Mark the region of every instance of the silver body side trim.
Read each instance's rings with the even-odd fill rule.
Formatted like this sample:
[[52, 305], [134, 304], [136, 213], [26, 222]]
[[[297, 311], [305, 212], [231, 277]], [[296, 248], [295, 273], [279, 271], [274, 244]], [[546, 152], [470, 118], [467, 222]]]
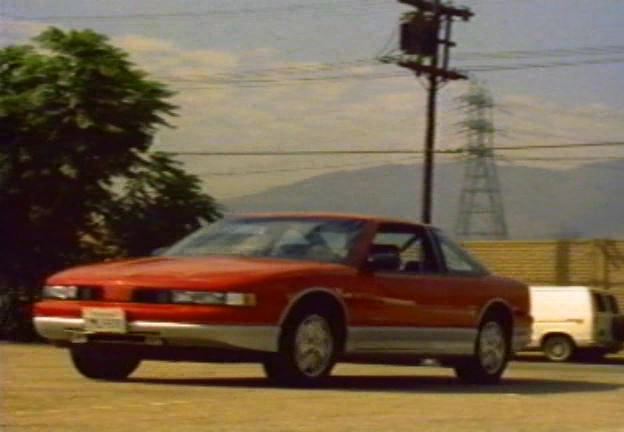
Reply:
[[[399, 353], [419, 355], [473, 355], [477, 333], [477, 329], [386, 327], [349, 327], [346, 352], [350, 354], [361, 353]], [[190, 346], [223, 347], [269, 352], [277, 352], [280, 330], [279, 326], [266, 326], [206, 325], [163, 322], [136, 321], [128, 323], [128, 335], [139, 335], [158, 339], [171, 346]], [[56, 342], [73, 342], [76, 335], [85, 335], [83, 318], [35, 317], [34, 323], [37, 330], [43, 337]], [[530, 329], [515, 329], [512, 350], [517, 351], [526, 346], [530, 340]]]
[[397, 353], [431, 355], [473, 355], [477, 333], [477, 329], [437, 328], [382, 327], [351, 327], [349, 331], [349, 336], [346, 348], [347, 353]]
[[[185, 346], [227, 347], [268, 352], [276, 352], [278, 348], [279, 326], [205, 325], [162, 322], [134, 321], [128, 323], [128, 335], [140, 335], [160, 339], [168, 345]], [[83, 318], [35, 317], [34, 321], [35, 327], [40, 335], [52, 341], [72, 341], [75, 334], [85, 334]]]

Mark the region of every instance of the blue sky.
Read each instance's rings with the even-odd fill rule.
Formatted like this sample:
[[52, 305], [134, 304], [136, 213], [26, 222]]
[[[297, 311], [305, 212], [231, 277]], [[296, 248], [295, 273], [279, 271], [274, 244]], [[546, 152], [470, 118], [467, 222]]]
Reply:
[[[167, 150], [230, 150], [368, 149], [421, 148], [424, 122], [425, 91], [408, 72], [395, 66], [376, 64], [372, 59], [382, 48], [397, 45], [392, 36], [401, 12], [409, 9], [392, 0], [259, 0], [200, 1], [196, 0], [0, 0], [0, 39], [3, 44], [23, 42], [50, 23], [65, 28], [92, 28], [111, 37], [112, 41], [130, 52], [137, 64], [180, 91], [175, 100], [181, 107], [176, 129], [159, 134], [158, 147]], [[621, 140], [624, 130], [624, 2], [617, 0], [467, 0], [459, 4], [469, 6], [477, 15], [468, 23], [457, 22], [454, 28], [456, 66], [534, 64], [556, 61], [572, 62], [613, 60], [620, 63], [488, 72], [476, 76], [488, 86], [500, 107], [495, 111], [496, 126], [503, 130], [496, 145], [527, 145], [549, 143]], [[403, 157], [350, 156], [330, 158], [185, 158], [188, 168], [205, 179], [207, 190], [218, 198], [241, 195], [325, 172], [380, 164], [414, 162]], [[440, 93], [439, 148], [454, 148], [464, 144], [456, 124], [463, 118], [456, 99], [466, 90], [466, 83], [453, 82]], [[588, 47], [609, 48], [609, 52], [586, 51], [557, 58], [543, 51]], [[603, 156], [624, 156], [623, 151], [601, 150]], [[582, 157], [586, 150], [567, 150], [565, 155]], [[475, 58], [483, 53], [497, 53], [499, 58]], [[529, 57], [518, 59], [518, 50], [534, 52]], [[262, 85], [250, 85], [250, 79], [263, 79]], [[330, 75], [330, 80], [301, 81]], [[546, 165], [562, 169], [567, 165], [550, 163]], [[544, 154], [533, 151], [526, 156]]]

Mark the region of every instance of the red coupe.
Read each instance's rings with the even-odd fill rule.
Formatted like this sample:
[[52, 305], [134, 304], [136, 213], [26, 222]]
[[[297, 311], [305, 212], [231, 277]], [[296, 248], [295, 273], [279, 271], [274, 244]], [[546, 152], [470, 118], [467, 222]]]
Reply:
[[306, 214], [233, 216], [195, 232], [156, 257], [109, 262], [70, 269], [51, 276], [43, 289], [43, 300], [35, 305], [35, 326], [40, 334], [58, 346], [69, 348], [74, 366], [86, 377], [114, 381], [128, 377], [144, 359], [178, 361], [237, 362], [261, 362], [268, 378], [286, 385], [313, 385], [327, 377], [337, 361], [416, 364], [423, 358], [437, 358], [442, 365], [454, 368], [458, 377], [466, 382], [497, 383], [512, 353], [529, 343], [531, 323], [528, 290], [524, 284], [490, 274], [481, 264], [437, 229], [430, 226], [359, 215]]

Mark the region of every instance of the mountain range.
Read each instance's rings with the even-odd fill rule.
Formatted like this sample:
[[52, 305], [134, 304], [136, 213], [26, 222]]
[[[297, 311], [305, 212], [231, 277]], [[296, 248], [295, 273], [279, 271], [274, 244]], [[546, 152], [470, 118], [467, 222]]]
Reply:
[[[506, 221], [511, 239], [528, 240], [574, 238], [624, 238], [624, 161], [590, 163], [571, 168], [559, 170], [517, 165], [499, 165], [498, 170]], [[354, 170], [328, 173], [254, 194], [226, 200], [222, 203], [229, 212], [300, 211], [353, 212], [418, 220], [420, 212], [422, 165], [397, 164]], [[435, 168], [433, 215], [433, 223], [452, 233], [458, 217], [458, 203], [464, 177], [464, 165], [458, 162], [437, 164]]]

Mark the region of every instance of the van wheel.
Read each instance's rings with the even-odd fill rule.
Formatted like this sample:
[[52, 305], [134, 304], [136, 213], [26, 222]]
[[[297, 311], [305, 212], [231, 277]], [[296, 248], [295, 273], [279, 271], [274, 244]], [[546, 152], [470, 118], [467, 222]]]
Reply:
[[263, 364], [265, 373], [269, 379], [281, 385], [310, 386], [319, 384], [325, 377], [329, 375], [336, 361], [337, 349], [337, 333], [336, 324], [329, 313], [311, 308], [304, 308], [296, 313], [285, 324], [280, 344], [279, 352], [268, 359]]
[[542, 350], [548, 360], [555, 362], [565, 362], [571, 360], [575, 353], [576, 349], [575, 345], [571, 338], [565, 335], [554, 335], [546, 337], [542, 345]]
[[502, 322], [495, 314], [490, 317], [486, 317], [480, 327], [475, 345], [475, 352], [472, 357], [459, 362], [455, 367], [455, 372], [458, 378], [465, 383], [476, 384], [495, 384], [499, 382], [502, 375], [506, 368], [509, 359], [510, 345], [508, 334]]

